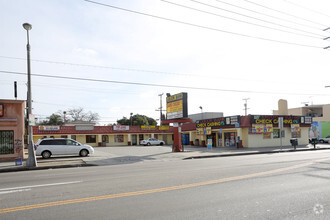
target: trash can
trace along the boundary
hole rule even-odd
[[[311,144],[314,146],[314,150],[318,141],[317,138],[312,138],[311,140]]]
[[[295,148],[293,149],[296,150],[296,146],[298,145],[298,139],[296,138],[291,138],[290,141],[291,145]]]

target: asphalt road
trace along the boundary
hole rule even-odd
[[[113,166],[87,167],[7,173],[0,173],[0,219],[330,219],[330,150],[303,152],[263,155],[256,155],[176,161],[169,161],[129,164]]]

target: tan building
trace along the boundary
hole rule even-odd
[[[280,103],[281,101],[280,99],[279,104],[279,110],[273,110],[273,115],[291,115],[308,116],[312,117],[314,122],[315,121],[322,122],[326,122],[330,121],[330,104],[320,105],[306,105],[302,107],[288,109],[286,104]],[[280,112],[285,112],[285,108],[287,108],[286,110],[287,114],[284,114]]]
[[[17,159],[24,159],[24,116],[25,102],[18,100],[0,100],[0,161],[7,161]]]

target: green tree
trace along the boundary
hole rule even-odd
[[[132,119],[132,124],[133,126],[150,125],[157,125],[157,121],[152,118],[148,117],[144,115],[135,114],[137,115],[133,115],[132,118],[128,118],[124,117],[121,119],[117,120],[117,124],[122,125],[131,125],[131,121]]]
[[[41,125],[62,125],[64,124],[64,120],[63,122],[61,115],[53,113],[51,116],[47,117],[47,120],[45,120],[38,124]]]

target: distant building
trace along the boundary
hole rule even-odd
[[[321,138],[330,135],[330,104],[316,105],[310,105],[306,104],[305,106],[301,107],[288,109],[287,106],[286,100],[279,100],[278,106],[278,110],[273,110],[273,115],[292,115],[307,116],[312,117],[313,123],[309,134],[310,138]]]
[[[223,113],[221,112],[202,112],[204,113],[200,113],[188,115],[188,118],[192,119],[194,123],[195,122],[201,120],[216,118],[219,118],[223,117]]]
[[[326,104],[324,105],[306,105],[302,107],[287,109],[288,115],[292,115],[311,116],[313,119],[313,121],[323,122],[327,122],[330,121],[330,104]],[[282,115],[280,114],[279,113],[280,109],[278,110],[273,110],[273,115]]]

